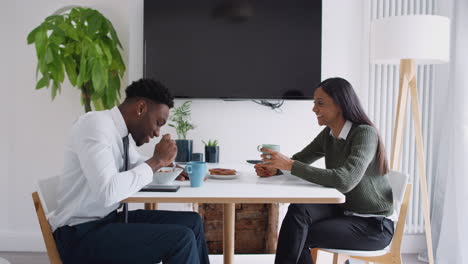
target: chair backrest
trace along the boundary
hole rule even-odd
[[[59,176],[55,176],[46,179],[38,180],[37,185],[37,191],[39,195],[44,211],[48,219],[49,215],[57,208],[57,198],[58,186],[60,181],[60,177]]]
[[[397,222],[396,227],[392,241],[390,250],[395,252],[396,254],[400,254],[403,235],[407,212],[409,200],[411,192],[411,184],[407,184],[409,176],[400,172],[392,171],[387,175],[390,182],[392,188],[393,196],[395,204],[395,208],[398,213],[398,218]]]
[[[399,204],[403,201],[406,185],[408,181],[408,175],[395,171],[391,171],[387,176],[389,180],[392,189],[394,202],[396,200]],[[395,209],[399,210],[399,205],[397,205]]]
[[[62,264],[59,253],[57,249],[56,245],[51,228],[48,221],[48,216],[56,209],[57,205],[57,189],[59,181],[59,177],[55,176],[44,180],[39,180],[37,184],[38,190],[37,192],[32,193],[32,197],[39,222],[43,236],[47,251],[51,264]]]

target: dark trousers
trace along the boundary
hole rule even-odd
[[[313,264],[309,248],[325,248],[359,250],[379,250],[385,248],[391,241],[394,231],[393,221],[383,217],[369,217],[345,216],[343,209],[337,205],[321,204],[291,204],[281,226],[277,247],[275,264],[294,264],[298,263],[305,264]]]
[[[133,263],[150,264],[161,262],[178,264],[187,263],[209,263],[208,255],[201,218],[197,213],[189,212],[135,210],[137,211],[129,211],[127,224],[123,223],[123,214],[115,212],[111,213],[103,219],[73,226],[66,226],[56,229],[54,235],[60,255],[64,264],[84,263],[91,264],[129,264]]]

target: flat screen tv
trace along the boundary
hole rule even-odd
[[[321,72],[322,1],[317,0],[170,0],[164,1],[144,0],[144,77],[161,80],[177,98],[267,99],[312,99],[312,87],[320,82]]]

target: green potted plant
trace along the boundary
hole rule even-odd
[[[95,110],[108,109],[119,103],[120,96],[121,80],[125,71],[125,66],[120,51],[122,47],[116,32],[111,22],[98,11],[90,8],[74,7],[69,13],[61,14],[54,14],[48,17],[27,35],[27,44],[34,44],[38,61],[36,75],[40,72],[41,78],[37,81],[36,88],[51,87],[52,100],[56,97],[57,91],[61,92],[61,87],[66,75],[73,86],[81,90],[81,102],[84,106],[85,112],[92,111],[91,102]]]
[[[194,124],[190,123],[191,109],[191,101],[185,101],[181,106],[173,108],[170,119],[172,123],[168,123],[170,127],[174,127],[176,131],[178,139],[177,138],[176,143],[178,150],[176,158],[176,162],[187,162],[191,160],[193,149],[193,141],[187,139],[187,132],[195,128]]]
[[[211,163],[219,163],[219,150],[218,141],[216,140],[208,140],[208,143],[202,140],[202,141],[205,146],[205,158],[206,162]]]

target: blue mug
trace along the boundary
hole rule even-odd
[[[191,186],[192,187],[200,187],[202,184],[206,175],[207,169],[207,167],[206,162],[194,161],[192,162],[188,162],[185,168],[186,171],[189,175]]]

